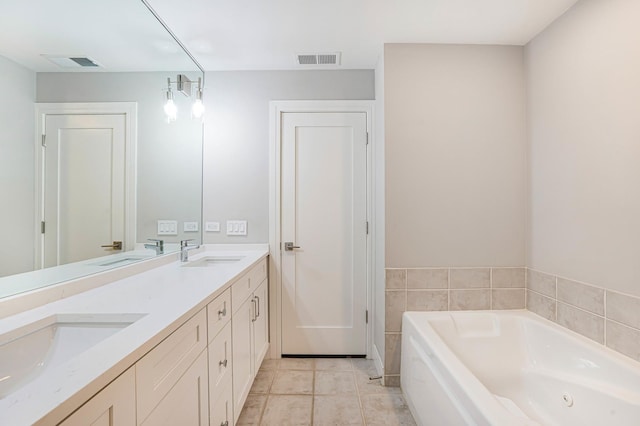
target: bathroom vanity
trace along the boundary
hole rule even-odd
[[[206,246],[191,253],[189,262],[181,263],[176,254],[169,255],[171,260],[154,258],[146,271],[1,319],[0,324],[0,380],[0,421],[1,425],[73,425],[100,424],[127,425],[233,425],[237,420],[260,365],[268,350],[268,311],[267,246]],[[135,271],[135,265],[121,267],[121,275],[128,267]],[[21,303],[18,296],[12,303]]]

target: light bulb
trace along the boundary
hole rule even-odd
[[[198,119],[202,118],[204,113],[205,109],[204,105],[201,99],[196,99],[192,106],[192,117],[196,119]]]
[[[167,121],[170,123],[176,120],[177,116],[177,108],[172,98],[166,100],[166,102],[164,106],[164,111],[167,116]]]

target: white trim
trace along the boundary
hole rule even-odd
[[[42,136],[45,130],[45,120],[47,115],[86,114],[125,114],[125,120],[125,220],[125,245],[124,250],[133,250],[136,242],[136,189],[137,133],[137,102],[111,102],[105,103],[98,102],[94,103],[35,103],[36,122],[35,153],[35,204],[36,208],[35,223],[35,244],[34,269],[41,269],[43,256],[43,236],[40,231],[41,222],[44,218],[44,206],[43,191],[44,185]]]
[[[373,161],[375,141],[374,128],[374,100],[331,100],[327,101],[271,101],[269,105],[269,120],[270,124],[269,141],[269,245],[270,249],[269,268],[270,337],[271,339],[270,358],[280,358],[282,353],[281,329],[282,321],[280,258],[280,210],[281,196],[280,192],[281,148],[281,114],[288,112],[361,112],[367,115],[367,131],[369,135],[369,144],[367,150],[367,216],[370,226],[367,241],[367,264],[366,305],[369,312],[369,321],[367,325],[367,358],[371,358],[373,354],[373,327],[375,315],[373,300],[373,282],[375,271],[375,198],[375,176],[373,168]]]
[[[383,377],[383,382],[384,380],[384,366],[378,347],[377,347],[374,342],[373,347],[373,359],[377,374],[379,376]]]

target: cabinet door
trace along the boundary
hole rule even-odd
[[[141,424],[147,426],[173,426],[177,425],[184,426],[203,426],[208,425],[208,383],[207,350],[204,350],[169,392],[165,396],[146,419]]]
[[[255,372],[256,374],[267,352],[269,345],[268,332],[269,334],[268,320],[269,316],[268,309],[268,281],[265,279],[262,283],[256,290],[254,294],[255,305],[257,308],[257,312],[253,323],[254,329],[254,358]]]
[[[222,392],[218,394],[217,398],[211,402],[210,411],[210,426],[231,426],[234,424],[233,409],[233,395],[231,383],[231,380],[226,380],[222,389]]]
[[[60,424],[60,426],[135,426],[136,422],[135,387],[135,379],[133,367],[125,372],[114,381],[88,401],[69,417]]]
[[[252,332],[253,306],[253,298],[248,298],[234,313],[232,319],[232,325],[233,381],[233,390],[234,414],[236,422],[241,411],[253,381],[253,374],[252,343],[253,339]]]

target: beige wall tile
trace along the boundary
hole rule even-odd
[[[406,289],[406,269],[386,269],[385,273],[386,277],[386,289]]]
[[[490,278],[490,268],[467,268],[463,269],[450,269],[450,289],[488,288],[491,286]]]
[[[604,318],[579,309],[564,303],[558,302],[557,309],[557,323],[599,343],[604,344]]]
[[[492,295],[492,309],[498,310],[505,309],[525,309],[525,289],[515,289],[494,289],[491,291]]]
[[[615,292],[607,291],[606,294],[606,314],[607,318],[621,323],[640,330],[640,298],[629,296]]]
[[[610,348],[634,359],[640,362],[640,330],[628,327],[609,320],[606,323],[606,345]]]
[[[449,294],[448,290],[411,290],[407,292],[407,311],[441,311],[448,310],[448,300]]]
[[[412,289],[444,289],[448,288],[449,274],[449,270],[445,268],[440,269],[407,269],[407,288]]]
[[[561,301],[586,310],[602,316],[604,313],[604,291],[603,289],[568,280],[561,278],[557,278],[557,300]]]
[[[385,291],[385,332],[401,332],[401,327],[402,315],[406,310],[406,296],[407,298],[406,290],[396,291],[389,291]]]
[[[527,288],[541,294],[551,297],[555,299],[556,297],[556,277],[551,275],[546,274],[529,269],[527,271]]]
[[[525,268],[492,268],[491,284],[492,288],[525,288]]]
[[[482,289],[478,290],[472,289],[474,290],[450,290],[450,310],[454,311],[459,310],[485,310],[490,309],[490,304],[491,290],[487,289]]]
[[[385,334],[385,373],[395,375],[400,374],[401,352],[401,334],[391,333],[393,334]]]
[[[385,378],[385,382],[384,382],[386,387],[400,387],[401,382],[400,380],[400,376],[398,375],[386,375]]]
[[[531,291],[527,291],[526,300],[527,309],[549,320],[554,321],[556,320],[556,301],[552,299]]]

